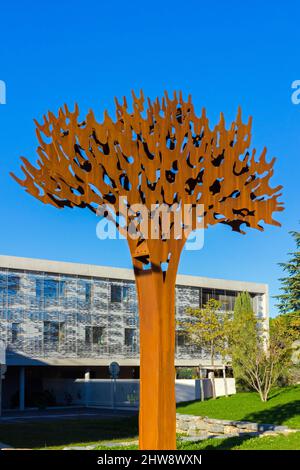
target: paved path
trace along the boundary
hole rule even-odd
[[[11,449],[13,448],[9,445],[2,442],[0,442],[0,450],[5,449]]]
[[[35,422],[72,419],[109,419],[132,416],[138,413],[132,410],[117,410],[107,409],[91,408],[49,409],[51,408],[44,410],[27,410],[23,412],[17,411],[4,411],[0,419],[0,423],[9,422],[25,422],[30,420]]]

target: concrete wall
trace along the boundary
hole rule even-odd
[[[101,379],[93,379],[89,380],[79,379],[45,379],[43,382],[43,389],[51,391],[55,395],[57,404],[64,405],[73,404],[71,405],[91,406],[125,408],[138,408],[139,400],[139,380],[118,380],[115,382],[111,380]],[[175,382],[176,390],[176,399],[177,403],[186,401],[199,400],[201,396],[200,380],[186,380],[182,379]],[[225,395],[225,388],[224,379],[219,378],[215,379],[216,396],[221,396]],[[203,379],[204,398],[210,398],[212,395],[212,388],[210,379]],[[229,377],[226,381],[228,394],[235,394],[235,380]]]
[[[215,383],[216,395],[217,397],[226,395],[225,388],[225,382],[223,378],[217,378],[215,379]],[[227,394],[230,395],[235,394],[236,392],[235,379],[233,378],[227,378],[226,381]]]

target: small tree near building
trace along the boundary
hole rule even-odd
[[[211,299],[205,304],[204,308],[189,308],[185,311],[190,317],[188,321],[179,321],[178,324],[187,336],[189,342],[203,349],[207,350],[210,358],[210,363],[213,369],[214,368],[217,355],[224,356],[226,350],[227,330],[225,327],[226,317],[223,312],[220,311],[221,307],[221,303],[215,299]],[[213,398],[216,398],[215,384],[214,379],[212,380]]]
[[[289,343],[281,326],[271,324],[268,339],[268,333],[265,329],[263,323],[257,319],[253,311],[249,294],[246,291],[237,297],[234,310],[234,315],[229,328],[229,353],[231,357],[235,378],[243,381],[253,389],[257,391],[262,401],[267,401],[271,389],[275,384],[279,377],[288,366],[290,362],[290,356]]]

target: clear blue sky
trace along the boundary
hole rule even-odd
[[[71,105],[77,100],[83,115],[92,107],[100,119],[105,108],[112,112],[114,97],[130,96],[130,90],[143,88],[146,95],[154,98],[164,92],[182,89],[185,94],[191,93],[196,109],[206,108],[212,124],[216,123],[220,111],[224,111],[227,122],[235,117],[238,105],[242,106],[244,117],[253,116],[253,145],[260,151],[266,144],[269,157],[277,156],[273,184],[284,184],[285,212],[276,214],[283,227],[266,226],[263,233],[253,230],[242,236],[221,225],[206,230],[204,248],[199,252],[184,251],[179,272],[188,274],[263,282],[268,282],[272,296],[278,292],[281,270],[277,265],[293,247],[288,231],[299,227],[300,106],[291,103],[291,83],[299,78],[300,4],[296,1],[219,1],[129,1],[45,1],[3,1],[0,12],[0,78],[7,84],[7,105],[0,105],[0,167],[1,215],[0,254],[130,267],[130,256],[125,241],[99,241],[95,233],[97,219],[87,210],[59,210],[42,204],[24,192],[9,176],[10,169],[18,172],[20,154],[35,160],[36,139],[33,118],[39,119],[49,109],[54,111],[65,102]],[[271,315],[277,314],[271,298]]]

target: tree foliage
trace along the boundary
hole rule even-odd
[[[270,391],[280,376],[286,369],[290,363],[290,340],[286,337],[285,330],[282,323],[271,323],[269,334],[266,330],[263,323],[257,319],[253,311],[249,294],[245,292],[238,295],[235,305],[233,318],[230,325],[229,346],[229,351],[232,361],[235,378],[241,380],[258,392],[262,401],[267,401]]]
[[[300,320],[300,232],[294,231],[290,232],[296,244],[296,251],[289,253],[290,259],[286,262],[279,263],[283,270],[288,276],[281,278],[280,277],[282,294],[276,297],[279,302],[277,306],[280,312],[284,314],[289,313],[291,323],[296,322],[299,326]],[[295,315],[293,320],[293,314]]]
[[[227,329],[224,327],[226,319],[223,312],[220,311],[221,303],[214,299],[209,299],[205,306],[202,308],[188,308],[185,312],[189,315],[189,319],[185,321],[179,321],[178,324],[182,330],[187,336],[189,342],[204,349],[209,353],[211,366],[215,366],[216,355],[224,355],[226,348]]]
[[[213,298],[208,300],[208,301],[203,308],[189,308],[185,311],[189,317],[188,321],[179,321],[178,323],[180,327],[187,336],[189,342],[207,351],[209,355],[211,367],[214,367],[217,355],[220,355],[225,358],[227,347],[227,330],[226,326],[227,316],[221,310],[221,303]],[[213,397],[216,397],[214,378],[212,384]]]

